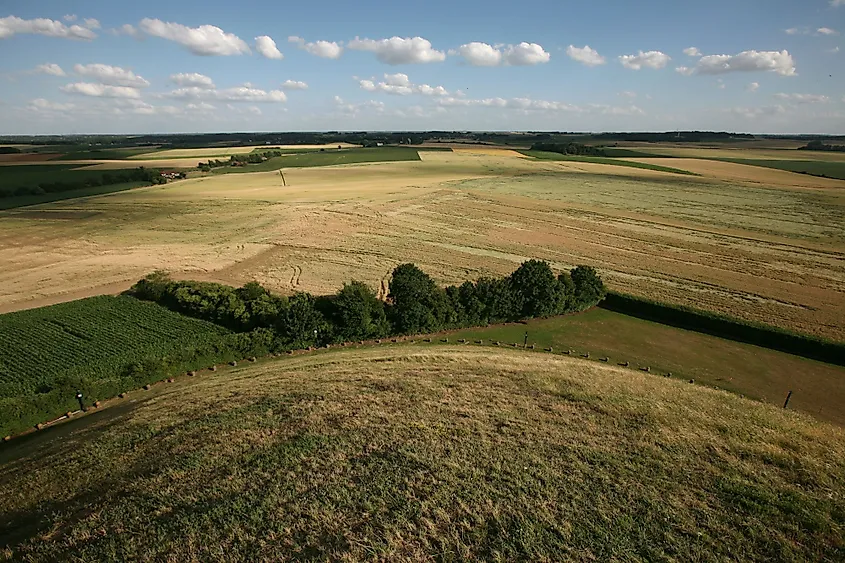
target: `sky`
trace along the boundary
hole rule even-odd
[[[787,133],[845,134],[845,0],[638,0],[571,1],[435,0],[415,2],[349,1],[237,3],[230,0],[116,2],[112,0],[0,0],[0,134],[106,134],[259,131],[481,130],[628,131],[713,130],[774,134]]]

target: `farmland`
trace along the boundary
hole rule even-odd
[[[616,560],[636,555],[642,559],[715,560],[836,560],[842,549],[845,476],[845,433],[839,428],[721,391],[598,363],[521,351],[447,346],[418,349],[406,344],[382,349],[334,350],[235,368],[141,391],[109,408],[0,450],[1,552],[10,560],[51,560],[71,554],[86,560],[208,560],[249,561],[272,559],[424,559],[435,552],[446,559]]]
[[[284,168],[295,168],[328,166],[377,162],[406,161],[419,161],[420,157],[417,150],[409,148],[390,147],[388,148],[363,148],[338,150],[336,149],[324,152],[310,152],[303,154],[288,154],[272,158],[263,163],[235,168],[226,167],[214,170],[217,173],[242,173],[274,171]]]
[[[0,347],[4,351],[0,363],[0,403],[3,416],[0,422],[0,434],[4,435],[13,429],[17,431],[61,413],[74,405],[74,389],[83,389],[87,396],[105,398],[139,386],[127,371],[131,364],[157,359],[187,348],[195,348],[219,342],[228,331],[212,324],[178,315],[156,305],[125,297],[100,296],[82,300],[0,316]],[[19,408],[32,420],[11,421]],[[34,401],[42,405],[45,413],[32,412],[29,406]]]
[[[504,275],[526,258],[543,258],[562,270],[583,262],[598,267],[610,288],[839,340],[845,340],[845,264],[841,255],[845,242],[845,182],[720,161],[682,158],[663,159],[666,166],[696,173],[698,177],[590,162],[534,160],[511,150],[492,147],[454,148],[454,152],[421,151],[417,160],[284,169],[286,187],[277,172],[202,175],[168,185],[6,212],[0,216],[0,250],[14,248],[15,252],[0,252],[0,310],[11,310],[124,288],[156,268],[170,269],[176,277],[221,281],[238,286],[254,279],[279,292],[306,290],[320,294],[332,293],[353,276],[379,289],[396,263],[414,261],[444,285],[486,275]],[[287,156],[278,159],[332,159],[337,154],[353,154],[354,150]]]

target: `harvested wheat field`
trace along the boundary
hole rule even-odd
[[[491,154],[422,152],[423,161],[376,163],[204,177],[83,200],[72,200],[0,213],[0,308],[7,311],[89,292],[96,287],[125,287],[149,272],[163,267],[179,277],[213,280],[239,285],[254,279],[277,291],[333,292],[352,277],[368,283],[385,296],[389,272],[399,263],[413,261],[445,285],[488,275],[505,275],[526,258],[545,259],[561,270],[580,263],[597,266],[610,288],[845,341],[845,183],[753,167],[760,176],[752,180],[719,178],[712,170],[700,178],[588,163],[539,161],[502,152]],[[783,175],[811,183],[799,189],[783,183]]]
[[[341,147],[346,148],[351,148],[361,146],[342,142],[325,145],[262,145],[231,147],[212,147],[193,149],[171,149],[140,154],[129,157],[130,160],[189,158],[204,158],[212,157],[221,158],[233,155],[250,153],[256,150],[289,149],[299,149],[304,150]]]
[[[696,561],[713,560],[837,560],[843,549],[845,498],[845,434],[840,428],[725,392],[587,361],[496,348],[390,346],[385,348],[333,350],[201,374],[117,400],[96,414],[78,418],[0,451],[0,559],[53,560],[72,552],[79,560],[258,561],[299,559],[334,560],[428,560],[434,552],[444,560],[610,561],[627,559]]]

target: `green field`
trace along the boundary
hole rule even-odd
[[[101,180],[104,174],[110,172],[114,175],[115,171],[74,170],[79,168],[79,164],[34,164],[32,165],[20,165],[0,166],[0,184],[4,187],[33,187],[46,182],[52,183],[57,182],[73,182],[91,180]]]
[[[842,180],[845,180],[845,161],[803,160],[771,160],[755,159],[715,158],[711,160],[717,160],[735,163],[776,169],[805,174]]]
[[[403,347],[333,350],[204,374],[136,393],[106,409],[0,447],[0,557],[9,560],[149,561],[410,560],[475,561],[841,561],[845,544],[845,431],[796,413],[756,403],[725,392],[586,361],[518,351],[473,347]]]
[[[94,186],[77,190],[71,190],[63,192],[34,195],[16,196],[0,198],[0,210],[5,210],[46,203],[70,199],[96,196],[120,192],[140,187],[149,186],[144,182],[131,182],[129,183],[117,184],[102,186]]]
[[[485,328],[462,330],[448,335],[451,341],[462,338],[472,342],[483,339],[488,346],[495,339],[506,347],[516,343],[521,347],[527,330],[529,344],[535,344],[538,351],[551,347],[556,354],[571,348],[577,356],[588,352],[592,361],[607,357],[612,365],[628,361],[632,370],[648,367],[657,375],[672,373],[672,377],[684,380],[694,379],[698,383],[732,391],[749,397],[781,406],[789,390],[795,391],[789,406],[845,426],[845,368],[807,359],[777,351],[659,324],[599,308],[595,308],[581,314]]]
[[[543,160],[567,161],[593,163],[644,169],[677,174],[697,176],[698,175],[684,170],[674,168],[644,163],[633,162],[614,158],[570,155],[564,155],[559,153],[543,151],[524,150],[519,151],[523,155]]]
[[[20,430],[59,414],[73,406],[73,390],[78,387],[84,389],[89,398],[105,398],[138,386],[127,370],[131,364],[164,357],[184,349],[215,343],[230,332],[216,325],[177,314],[157,305],[127,297],[101,296],[0,316],[0,435]]]
[[[275,171],[283,168],[312,167],[375,162],[402,161],[416,161],[420,160],[418,149],[412,148],[390,147],[380,147],[378,148],[362,148],[335,150],[331,149],[324,152],[312,152],[272,158],[263,163],[239,167],[227,167],[214,169],[214,173],[241,173]]]
[[[156,151],[156,147],[143,147],[139,148],[94,149],[78,151],[70,151],[54,160],[121,160],[141,154],[151,153]]]

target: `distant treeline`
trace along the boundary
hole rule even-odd
[[[531,150],[538,151],[552,152],[566,155],[581,156],[593,156],[602,157],[607,155],[602,149],[595,147],[573,142],[568,143],[536,143],[532,145]]]
[[[0,154],[19,154],[22,152],[19,148],[13,147],[0,147]]]
[[[615,292],[608,292],[600,306],[606,309],[664,324],[732,340],[751,344],[825,362],[845,366],[845,344],[795,333],[779,328],[740,320],[709,312],[678,305],[663,303]]]
[[[798,150],[816,151],[833,152],[845,152],[845,145],[825,145],[822,141],[818,140],[814,140],[809,142],[806,146],[798,148]]]
[[[267,150],[269,151],[255,152],[238,155],[231,155],[229,160],[210,160],[205,163],[199,163],[198,166],[201,171],[206,172],[213,168],[251,164],[258,164],[274,157],[278,157],[282,155],[281,150]]]
[[[139,167],[140,168],[105,173],[99,177],[87,177],[82,180],[72,180],[52,182],[42,182],[36,186],[0,186],[0,198],[19,196],[40,195],[48,193],[57,193],[99,186],[104,186],[134,182],[142,182],[150,184],[157,184],[166,183],[166,179],[162,177],[158,170]],[[73,178],[73,171],[60,171],[65,177]]]
[[[448,329],[549,316],[582,310],[597,304],[606,295],[603,282],[593,268],[584,266],[556,275],[546,262],[531,260],[524,263],[509,276],[502,278],[484,278],[458,286],[438,287],[432,278],[413,264],[403,264],[394,269],[386,302],[378,299],[374,291],[364,283],[353,281],[344,285],[335,295],[315,297],[307,293],[297,293],[290,297],[275,295],[255,282],[236,288],[214,283],[171,280],[161,272],[154,273],[134,285],[129,293],[137,298],[156,302],[174,311],[212,322],[238,332],[270,329],[276,336],[275,349],[293,349],[396,335],[429,333]]]
[[[754,139],[755,135],[738,133],[720,132],[696,131],[678,131],[676,132],[652,133],[648,132],[636,133],[605,133],[593,135],[592,138],[599,140],[605,140],[654,143],[659,142],[699,142],[718,141],[745,140]]]

